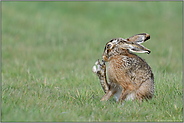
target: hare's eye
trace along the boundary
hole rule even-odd
[[[109,44],[107,45],[107,49],[108,49],[113,45]]]

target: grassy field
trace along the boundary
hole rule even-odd
[[[93,121],[133,122],[144,121],[162,121],[169,122],[174,121],[183,122],[183,52],[182,48],[183,40],[183,2],[87,2],[7,2],[3,1],[1,4],[1,81],[1,121],[27,121],[38,122],[55,121],[59,122],[76,121],[80,122],[84,121],[88,122]],[[92,71],[92,67],[97,59],[101,58],[105,44],[111,39],[120,37],[127,38],[135,34],[145,32],[151,35],[151,39],[143,44],[146,47],[151,50],[151,54],[137,54],[146,60],[151,67],[153,71],[155,79],[155,91],[154,98],[148,102],[144,102],[140,105],[136,102],[126,101],[124,105],[116,104],[113,98],[106,102],[99,101],[104,94],[97,76]]]

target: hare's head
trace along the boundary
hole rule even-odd
[[[131,52],[128,51],[139,53],[148,53],[148,55],[151,51],[150,50],[146,48],[142,45],[139,43],[142,43],[149,39],[151,37],[146,33],[141,33],[143,34],[138,34],[126,39],[120,38],[111,39],[106,45],[104,50],[103,57],[102,55],[103,59],[103,60],[107,62],[111,56],[120,55],[127,55]]]

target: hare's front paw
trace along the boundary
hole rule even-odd
[[[102,59],[102,63],[101,65],[99,58],[95,63],[95,64],[92,69],[92,71],[98,75],[100,77],[105,77],[103,76],[107,73],[105,73],[106,69],[106,66],[104,61]]]

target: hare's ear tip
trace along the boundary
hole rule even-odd
[[[150,35],[146,33],[146,39],[144,40],[146,40],[150,39]]]
[[[147,54],[150,54],[151,52],[152,51],[148,51]]]

